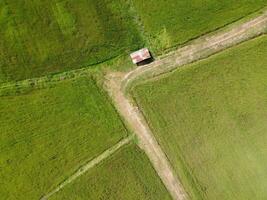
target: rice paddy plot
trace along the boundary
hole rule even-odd
[[[127,136],[127,131],[105,93],[96,84],[92,78],[83,77],[75,79],[66,80],[44,89],[34,89],[21,94],[4,96],[0,97],[0,125],[1,129],[0,140],[0,189],[1,199],[7,199],[11,200],[20,199],[34,200],[39,199],[54,188],[77,170],[82,165],[91,160]]]
[[[0,44],[0,83],[3,82],[26,79],[83,67],[97,64],[139,47],[142,43],[138,32],[128,11],[128,5],[121,0],[104,0],[100,1],[90,0],[76,0],[75,2],[70,0],[45,0],[41,1],[13,0],[2,0],[0,3],[0,33],[1,37]]]
[[[163,148],[192,199],[199,199],[212,200],[216,199],[225,200],[241,200],[248,199],[261,200],[267,198],[267,177],[266,173],[267,157],[267,122],[267,61],[266,57],[267,51],[267,37],[266,35],[232,48],[204,60],[179,69],[174,72],[138,86],[134,90],[135,99],[142,110],[160,144]]]
[[[124,147],[118,152],[99,165],[89,171],[78,179],[50,198],[52,200],[65,200],[82,199],[103,200],[101,199],[110,200],[153,200],[157,199],[164,200],[172,200],[166,189],[154,170],[145,154],[134,144],[129,145]]]

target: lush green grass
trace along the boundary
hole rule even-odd
[[[151,165],[148,159],[142,151],[134,145],[128,145],[96,167],[91,170],[68,186],[51,198],[51,200],[72,200],[76,199],[85,200],[87,199],[98,200],[154,200],[158,199],[163,200],[171,200],[170,196],[154,170]]]
[[[0,97],[0,189],[1,199],[7,199],[11,200],[16,199],[38,199],[49,191],[71,174],[81,165],[95,157],[127,135],[127,131],[118,116],[106,95],[102,90],[98,88],[92,78],[82,78],[63,81],[58,84],[45,89],[28,91],[27,93]]]
[[[267,175],[266,171],[267,161],[267,63],[267,35],[253,40],[194,64],[179,70],[161,79],[146,83],[137,87],[134,91],[135,98],[142,109],[159,142],[164,149],[176,170],[193,199],[220,200],[238,200],[251,199],[258,200],[267,199]]]
[[[153,0],[132,0],[135,7],[139,15],[150,44],[155,51],[159,51],[163,49],[183,43],[198,36],[216,29],[247,15],[267,5],[267,0],[157,0],[156,2]]]
[[[128,5],[122,0],[104,0],[100,1],[90,0],[78,0],[74,1],[68,0],[45,0],[41,1],[15,0],[2,0],[0,3],[0,33],[1,37],[0,44],[0,82],[14,80],[19,80],[72,69],[94,64],[101,62],[125,52],[139,47],[142,43],[133,21],[128,12]]]

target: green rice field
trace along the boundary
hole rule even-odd
[[[36,89],[22,94],[5,96],[0,97],[0,125],[1,129],[0,140],[0,189],[1,199],[15,200],[20,199],[34,200],[39,199],[53,189],[86,162],[96,157],[105,150],[109,148],[128,135],[127,131],[105,93],[97,85],[92,78],[85,78],[80,78],[63,81],[53,86],[40,90]]]
[[[135,68],[128,54],[145,46],[156,56],[181,46],[193,39],[216,30],[243,19],[258,15],[267,5],[267,0],[98,0],[0,0],[0,200],[39,200],[64,183],[75,173],[84,170],[84,165],[132,134],[116,110],[104,88],[107,73],[115,72],[114,83],[127,71]],[[267,200],[267,58],[267,34],[197,62],[151,80],[137,83],[130,92],[167,156],[190,198],[187,200]],[[139,148],[137,138],[124,146],[51,196],[49,200],[170,200],[171,197],[143,150]]]
[[[167,48],[179,45],[206,33],[217,29],[235,21],[266,6],[267,6],[267,0],[157,0],[156,2],[153,0],[132,0],[135,9],[139,16],[140,21],[143,25],[145,33],[148,38],[148,41],[154,51],[159,52]]]
[[[267,160],[267,67],[267,37],[266,35],[230,49],[204,60],[179,69],[159,79],[150,81],[136,87],[133,92],[136,100],[144,113],[157,139],[169,158],[192,200],[198,199],[213,200],[243,200],[247,199],[260,200],[267,199],[267,176],[266,172]]]
[[[52,200],[71,200],[75,199],[110,200],[153,200],[157,199],[164,200],[171,200],[170,196],[154,170],[145,154],[137,147],[132,144],[121,149],[98,166],[94,168],[78,179],[50,198]]]
[[[51,73],[55,73],[96,64],[102,62],[139,47],[143,45],[138,32],[128,11],[128,5],[121,0],[104,0],[100,1],[90,0],[78,0],[74,1],[68,0],[45,0],[41,1],[15,0],[2,0],[0,3],[0,33],[1,37],[0,42],[0,83],[2,82],[26,79],[45,75]]]

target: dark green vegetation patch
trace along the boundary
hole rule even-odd
[[[35,90],[29,93],[13,96],[8,96],[0,97],[0,189],[1,199],[6,199],[11,200],[20,199],[35,200],[46,194],[74,172],[81,165],[97,156],[105,150],[115,144],[127,135],[127,131],[118,116],[105,94],[101,89],[99,89],[92,79],[86,78],[64,81],[51,88]]]
[[[52,0],[35,1],[23,0],[2,0],[0,3],[0,33],[1,37],[0,42],[0,82],[14,80],[20,80],[44,75],[50,73],[60,72],[72,69],[79,68],[98,63],[119,55],[131,49],[136,49],[142,44],[138,33],[128,12],[128,7],[123,0],[103,0],[99,1],[93,0]]]
[[[266,6],[267,4],[266,0],[156,0],[132,0],[135,8],[139,15],[150,44],[154,50],[159,51],[164,49],[170,47],[184,43],[191,39],[226,25],[235,21]]]
[[[105,200],[154,200],[158,199],[163,200],[171,200],[170,196],[154,170],[145,154],[140,149],[134,145],[128,145],[96,167],[91,170],[57,194],[50,200],[72,200],[76,199]]]
[[[258,200],[267,199],[267,175],[266,171],[267,161],[267,65],[267,35],[263,37],[250,41],[205,60],[176,71],[167,77],[147,83],[136,88],[135,96],[158,140],[167,154],[177,173],[181,178],[185,187],[193,199],[219,200],[238,200],[251,199]]]

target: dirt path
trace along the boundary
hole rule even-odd
[[[178,199],[181,200],[186,199],[186,194],[183,189],[180,183],[176,178],[172,172],[173,171],[164,153],[161,149],[154,137],[150,129],[145,122],[142,115],[139,111],[137,107],[134,107],[126,97],[120,87],[122,82],[120,82],[121,78],[120,74],[116,74],[108,77],[107,85],[109,89],[109,93],[110,93],[114,101],[116,106],[119,111],[131,128],[137,135],[139,139],[140,143],[140,147],[145,151],[157,172],[161,178],[166,187],[172,195],[174,199]]]
[[[189,199],[179,180],[173,170],[166,156],[158,143],[139,109],[132,104],[132,99],[126,95],[126,89],[133,81],[151,78],[170,71],[178,67],[209,56],[230,47],[265,33],[267,29],[267,12],[264,12],[262,15],[244,23],[231,25],[222,31],[218,31],[214,34],[202,37],[193,41],[188,45],[168,54],[164,58],[160,58],[151,64],[137,68],[127,73],[111,73],[106,76],[105,86],[113,100],[117,109],[130,127],[138,137],[140,142],[140,146],[146,153],[158,174],[172,196],[176,200],[180,200]]]
[[[267,29],[267,9],[263,14],[255,18],[241,24],[236,24],[230,25],[224,30],[211,34],[199,38],[193,41],[188,45],[183,47],[164,56],[164,58],[160,58],[151,64],[140,67],[137,68],[124,75],[122,82],[123,89],[125,88],[132,82],[137,79],[143,78],[147,79],[173,70],[176,68],[184,65],[207,57],[223,50],[260,35],[266,33]]]
[[[67,185],[69,184],[85,173],[90,169],[94,167],[107,158],[113,154],[117,151],[122,147],[132,141],[134,137],[134,135],[132,135],[122,140],[112,147],[104,152],[100,155],[94,159],[90,161],[80,168],[79,168],[77,172],[76,172],[66,180],[63,182],[56,188],[45,196],[40,199],[42,200],[46,200],[56,193],[58,192]]]

